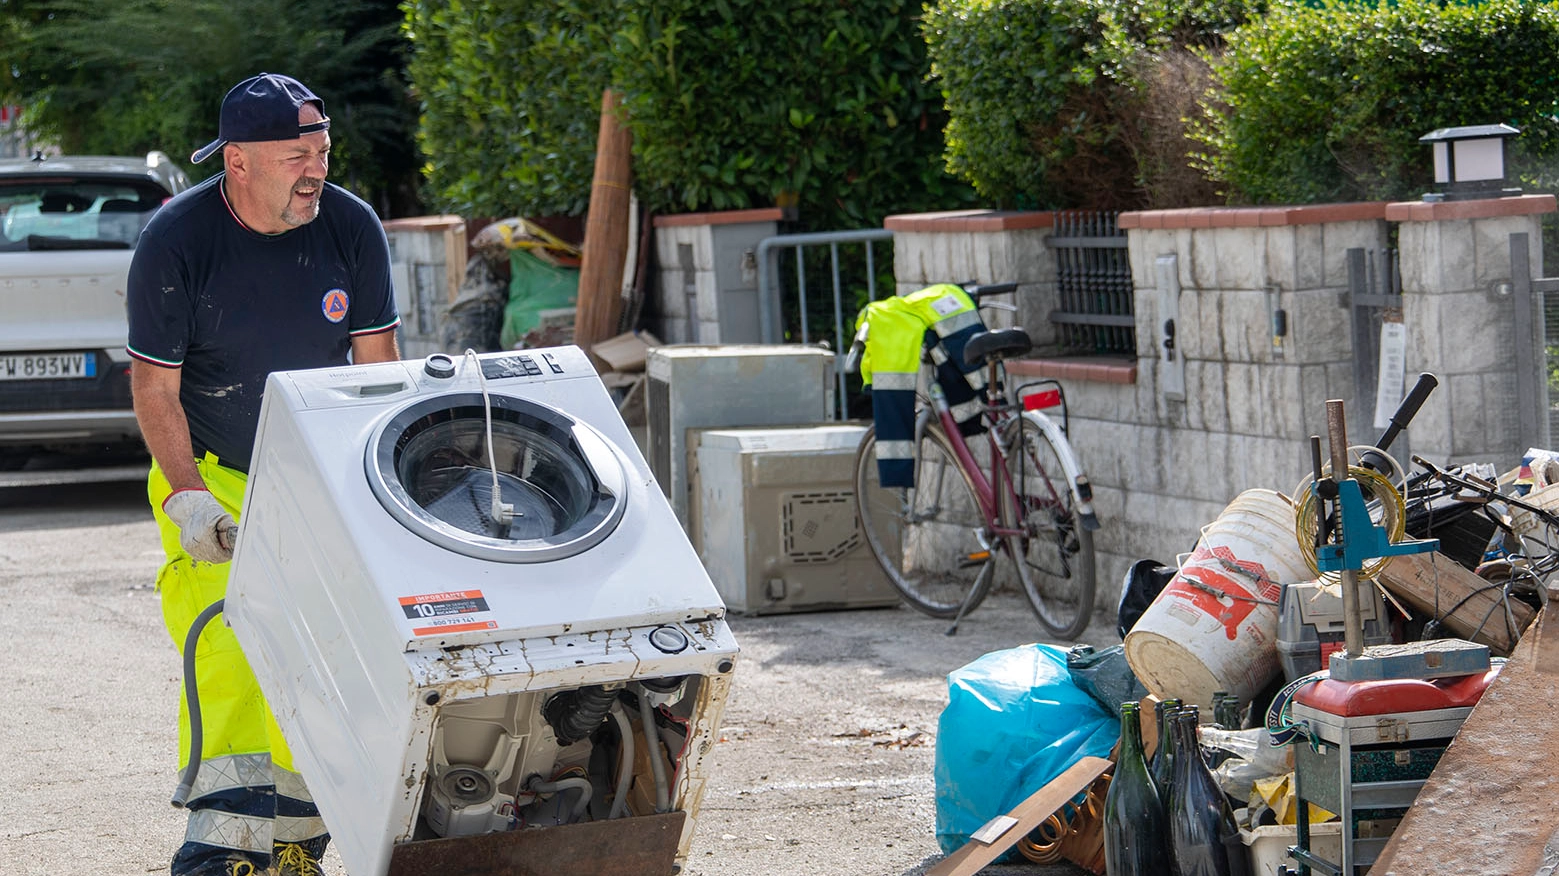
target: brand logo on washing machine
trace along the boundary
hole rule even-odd
[[[340,323],[347,315],[349,307],[349,297],[345,290],[339,288],[335,288],[326,292],[322,299],[322,311],[326,319],[332,323]]]

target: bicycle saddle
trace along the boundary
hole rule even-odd
[[[987,360],[994,361],[1021,356],[1031,351],[1033,345],[1031,340],[1024,329],[1015,327],[980,332],[971,337],[965,346],[963,356],[966,364],[973,366],[981,364]]]

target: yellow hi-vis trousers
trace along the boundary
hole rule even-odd
[[[293,770],[292,756],[235,636],[219,615],[207,624],[196,643],[195,670],[202,728],[202,761],[189,797],[190,823],[186,837],[188,841],[270,854],[272,841],[291,842],[323,835],[324,825],[310,805],[303,808],[299,818],[231,814],[199,809],[200,798],[250,788],[274,788],[279,797],[302,801],[311,800],[301,777]],[[196,562],[181,547],[178,526],[163,513],[162,504],[172,490],[160,468],[154,462],[148,478],[148,495],[167,559],[156,577],[166,628],[182,657],[188,633],[196,617],[216,600],[224,598],[231,565]],[[199,474],[214,497],[237,521],[247,481],[245,473],[220,466],[214,458],[196,460]],[[180,687],[179,766],[187,767],[191,735],[190,709]]]

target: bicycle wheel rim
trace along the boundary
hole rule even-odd
[[[966,598],[972,598],[971,611],[986,594],[971,592],[982,566],[991,560],[975,534],[985,526],[976,496],[940,428],[930,427],[920,441],[915,466],[915,486],[908,488],[885,488],[880,485],[875,456],[875,433],[867,432],[857,456],[856,485],[861,528],[868,545],[888,579],[908,605],[932,617],[954,618]]]
[[[1055,637],[1072,640],[1081,634],[1090,621],[1095,600],[1095,561],[1092,533],[1081,527],[1060,455],[1042,428],[1030,419],[1021,416],[1004,427],[1005,446],[1009,448],[1006,465],[1012,484],[1022,486],[1015,496],[1005,496],[1003,513],[1006,524],[1023,529],[1023,536],[1007,539],[1021,587],[1043,629]],[[1021,443],[1014,435],[1021,428]]]

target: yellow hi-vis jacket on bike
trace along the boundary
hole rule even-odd
[[[958,285],[937,284],[907,295],[869,303],[856,320],[858,334],[863,325],[868,327],[860,369],[864,384],[871,385],[876,433],[876,455],[880,483],[886,487],[911,486],[913,482],[915,393],[922,349],[929,344],[935,369],[933,377],[943,389],[961,432],[974,435],[982,429],[984,373],[963,363],[963,349],[969,338],[985,329],[974,302]]]

